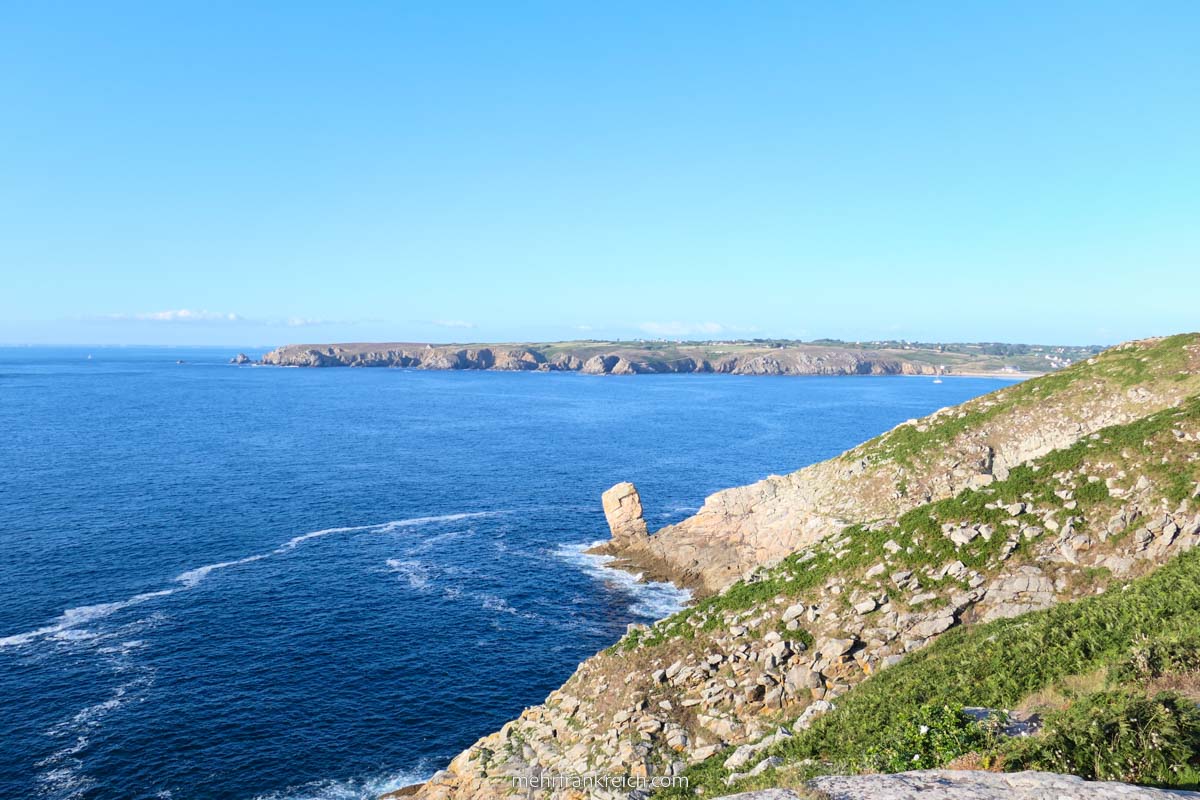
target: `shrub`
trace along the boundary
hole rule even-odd
[[[1130,655],[1113,668],[1112,677],[1113,682],[1144,681],[1170,674],[1186,675],[1200,672],[1200,631],[1190,630],[1182,633],[1154,638],[1143,636],[1136,640],[1130,650]]]
[[[1115,780],[1143,784],[1178,785],[1182,776],[1193,772],[1200,743],[1200,713],[1194,703],[1174,692],[1165,692],[1151,698],[1130,690],[1107,690],[1083,696],[1066,709],[1049,716],[1043,735],[1015,741],[1005,750],[1006,768],[1024,768],[1070,773],[1090,780]]]
[[[864,762],[859,767],[870,771],[895,772],[917,769],[926,769],[942,765],[970,752],[987,749],[993,741],[988,729],[964,713],[960,706],[941,705],[937,706],[922,706],[907,710],[887,728],[879,731],[879,738],[866,750]]]

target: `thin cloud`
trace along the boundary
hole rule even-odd
[[[433,320],[430,324],[440,327],[458,329],[473,329],[477,327],[474,323],[468,321],[458,320]]]
[[[282,324],[287,327],[294,328],[341,324],[356,324],[351,322],[314,318],[292,317],[283,321]]]
[[[127,314],[116,314],[108,315],[103,319],[118,321],[139,321],[169,323],[219,322],[245,322],[244,318],[237,314],[229,312],[216,312],[205,310],[181,309],[168,310],[151,312],[142,312]]]
[[[237,323],[254,326],[297,328],[321,326],[362,324],[372,320],[345,320],[294,316],[290,317],[265,318],[247,317],[231,312],[216,312],[205,310],[183,309],[173,309],[165,311],[111,314],[85,318],[95,320],[110,322],[196,323]]]

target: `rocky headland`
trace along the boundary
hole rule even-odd
[[[261,362],[268,365],[314,367],[390,367],[435,370],[549,371],[604,375],[707,373],[743,375],[920,375],[1046,372],[1098,352],[1098,348],[1024,346],[1010,354],[993,352],[995,345],[909,345],[895,342],[876,345],[749,341],[677,343],[655,342],[583,342],[477,345],[398,343],[301,344],[285,345],[265,354]]]
[[[516,793],[514,779],[536,775],[683,776],[690,788],[658,790],[663,797],[718,796],[741,790],[788,787],[802,797],[907,797],[982,798],[1017,796],[1166,796],[1119,783],[1099,786],[1064,777],[1020,778],[1022,769],[1066,773],[1090,780],[1187,787],[1200,782],[1200,486],[1200,334],[1124,344],[1068,368],[908,422],[830,461],[711,496],[695,516],[651,534],[635,486],[619,483],[601,498],[613,538],[600,549],[625,567],[697,589],[696,605],[649,626],[633,626],[616,645],[584,662],[559,690],[467,749],[414,793],[430,800],[500,798]],[[968,772],[869,778],[860,775],[949,768]],[[579,797],[579,791],[546,789],[540,796]],[[615,799],[629,792],[593,789],[588,795]]]

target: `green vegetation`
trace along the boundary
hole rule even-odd
[[[1200,759],[1200,713],[1195,702],[1175,692],[1161,692],[1150,698],[1136,688],[1124,687],[1084,695],[1065,709],[1049,715],[1043,735],[1013,742],[1000,748],[1007,769],[1028,769],[1069,773],[1091,780],[1116,780],[1163,786],[1196,786],[1199,775],[1196,768]]]
[[[916,767],[932,768],[973,753],[984,763],[1020,769],[1028,767],[1165,786],[1195,786],[1200,758],[1200,716],[1193,703],[1170,691],[1147,696],[1146,687],[1153,676],[1195,674],[1200,662],[1200,551],[1185,553],[1147,577],[1095,597],[1014,618],[948,632],[930,646],[856,687],[838,700],[838,707],[790,740],[768,751],[785,759],[785,766],[758,777],[753,784],[727,789],[722,753],[688,771],[692,786],[723,793],[805,778],[828,771],[894,771]],[[1057,687],[1067,700],[1066,707],[1050,714],[1045,734],[1028,739],[1000,740],[992,730],[975,727],[959,711],[963,707],[1013,708],[1034,693]],[[1105,670],[1108,685],[1098,691],[1072,696],[1069,679]]]
[[[1193,375],[1187,369],[1189,353],[1186,347],[1200,341],[1200,334],[1181,334],[1157,341],[1145,346],[1127,346],[1106,351],[1088,362],[1077,363],[1056,373],[1029,380],[967,403],[956,413],[938,419],[923,430],[914,425],[901,426],[847,453],[846,459],[892,460],[907,465],[916,464],[921,455],[946,446],[964,432],[976,428],[1000,415],[1062,393],[1086,382],[1109,382],[1123,389],[1156,380],[1183,380]]]
[[[689,769],[690,785],[714,794],[796,783],[823,772],[896,771],[937,767],[962,758],[978,766],[1067,772],[1090,778],[1200,789],[1200,645],[1200,550],[1183,554],[1149,576],[1127,584],[1110,585],[1107,593],[1017,618],[950,630],[928,647],[853,688],[837,700],[837,708],[792,739],[770,748],[785,764],[728,788],[723,753]],[[848,598],[869,566],[886,561],[889,570],[934,568],[956,559],[983,573],[998,566],[997,553],[1009,541],[1003,534],[977,538],[957,549],[941,529],[944,523],[990,524],[1000,531],[1013,502],[1032,504],[1040,515],[1072,516],[1079,531],[1108,518],[1122,503],[1111,495],[1102,475],[1124,473],[1126,486],[1145,474],[1172,505],[1189,498],[1200,475],[1194,444],[1179,434],[1200,424],[1200,396],[1127,425],[1109,427],[1069,447],[1012,470],[1006,480],[910,511],[891,526],[852,526],[840,536],[791,556],[752,582],[741,582],[645,631],[633,647],[651,646],[676,635],[689,637],[721,625],[731,612],[750,611],[783,596],[801,596],[834,578],[846,585]],[[1025,704],[1045,713],[1045,732],[1031,738],[1005,739],[997,734],[997,724],[981,725],[961,712],[966,705],[1009,710]],[[1095,567],[1083,576],[1108,585],[1108,571]],[[1114,376],[1138,368],[1123,360],[1112,367]],[[1029,544],[1022,538],[1012,556],[1017,562]],[[922,591],[938,586],[923,574]]]
[[[963,754],[993,748],[998,739],[993,727],[979,724],[964,713],[961,706],[941,705],[924,705],[903,709],[892,722],[888,735],[869,746],[865,753],[865,761],[880,772],[899,772],[927,768],[947,763]]]
[[[1187,459],[1188,444],[1177,442],[1173,432],[1179,425],[1200,423],[1200,396],[1183,404],[1128,424],[1107,428],[1071,447],[1051,453],[1027,465],[1014,468],[1004,481],[914,509],[901,516],[895,526],[850,526],[840,536],[791,555],[752,582],[736,582],[722,594],[710,597],[644,630],[634,631],[617,645],[626,650],[655,646],[677,636],[690,640],[698,631],[711,631],[721,626],[726,613],[749,610],[780,596],[799,597],[837,576],[853,589],[857,577],[875,564],[887,561],[890,571],[936,568],[956,559],[972,570],[987,571],[1007,542],[1003,534],[977,538],[959,548],[941,531],[942,523],[956,522],[991,525],[999,531],[1010,516],[1005,507],[1016,502],[1031,503],[1042,512],[1056,510],[1061,520],[1074,515],[1077,529],[1086,530],[1088,521],[1103,518],[1118,506],[1103,480],[1090,480],[1079,473],[1086,463],[1105,462],[1129,467],[1153,478],[1173,504],[1188,496],[1200,478],[1200,465]],[[922,576],[923,591],[951,583],[953,579],[931,580]],[[1056,492],[1069,488],[1076,507],[1068,512],[1065,499]],[[1017,559],[1029,549],[1031,542],[1021,539],[1012,555]],[[1054,476],[1075,475],[1065,484]]]

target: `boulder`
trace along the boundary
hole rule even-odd
[[[602,505],[614,544],[626,546],[643,542],[649,538],[648,530],[643,514],[643,509],[639,494],[633,483],[623,481],[605,491],[602,496]]]

